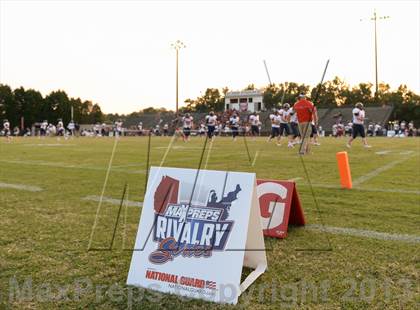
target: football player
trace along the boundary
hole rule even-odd
[[[6,138],[9,143],[11,141],[11,137],[9,136],[11,136],[10,123],[7,119],[4,119],[3,122],[3,131],[4,135]]]
[[[291,108],[289,113],[290,115],[290,125],[292,133],[292,138],[291,140],[293,144],[299,144],[300,142],[300,135],[298,122],[297,115],[293,108]]]
[[[115,135],[118,139],[122,134],[122,129],[123,123],[121,119],[119,119],[115,122],[114,126],[115,124]]]
[[[239,118],[235,111],[233,113],[229,120],[229,124],[232,131],[232,135],[233,141],[236,141],[236,138],[239,132]]]
[[[288,143],[288,147],[292,147],[293,149],[294,145],[292,143],[292,138],[290,135],[289,121],[290,119],[290,113],[289,108],[290,110],[290,105],[286,102],[280,110],[279,109],[280,120],[279,139],[278,141],[280,142],[282,136],[284,131],[286,137],[289,139]]]
[[[362,139],[364,147],[368,148],[372,147],[367,143],[364,126],[365,114],[363,103],[359,102],[357,103],[356,103],[355,107],[352,111],[353,117],[353,121],[352,136],[349,140],[346,147],[350,148],[351,146],[352,141],[359,135],[363,138]]]
[[[40,136],[45,138],[45,137],[47,133],[48,122],[49,121],[45,120],[41,123],[40,128]]]
[[[251,134],[255,140],[256,135],[257,136],[259,136],[260,132],[259,127],[260,123],[259,116],[256,112],[252,112],[254,113],[250,115],[249,120],[249,121],[251,125]]]
[[[207,134],[208,138],[212,139],[214,134],[215,127],[217,124],[217,117],[214,113],[213,111],[210,111],[209,115],[207,115],[205,119],[207,127]]]
[[[69,131],[71,136],[74,137],[75,124],[73,120],[71,120],[68,125],[67,128]]]
[[[187,112],[183,118],[182,117],[183,129],[183,141],[185,142],[189,141],[190,133],[191,135],[191,130],[193,126],[193,117],[188,113]]]
[[[58,137],[63,136],[64,136],[65,130],[63,122],[61,118],[57,120],[59,121],[58,122],[56,128],[56,133]]]
[[[271,141],[274,137],[277,137],[277,145],[281,146],[280,145],[280,136],[279,138],[280,130],[280,122],[281,116],[280,116],[278,111],[276,110],[274,113],[269,116],[271,123],[271,134],[268,139],[267,142]]]

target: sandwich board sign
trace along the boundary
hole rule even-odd
[[[303,210],[300,201],[295,182],[290,181],[270,180],[257,179],[257,196],[261,213],[261,218],[264,235],[279,238],[285,238],[287,235],[288,224],[301,226],[305,224],[305,220]]]
[[[256,190],[256,177],[254,173],[250,173],[157,167],[151,167],[139,226],[127,281],[127,284],[184,296],[218,302],[236,304],[241,293],[267,269],[267,263]],[[243,265],[254,269],[242,283],[240,283]]]

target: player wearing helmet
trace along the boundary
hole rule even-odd
[[[254,113],[249,116],[249,121],[251,125],[251,134],[254,138],[254,140],[256,136],[259,136],[260,132],[259,127],[261,123],[260,122],[259,117],[256,112],[252,112]]]
[[[206,116],[207,132],[208,138],[212,139],[215,129],[216,124],[217,126],[217,117],[214,113],[213,111],[210,111],[209,115]]]
[[[6,119],[4,119],[3,122],[3,131],[4,135],[9,142],[10,142],[11,138],[10,135],[11,137],[10,122]]]
[[[358,102],[359,103],[356,103],[355,107],[352,112],[353,116],[353,122],[352,135],[347,144],[347,147],[350,148],[351,146],[352,141],[359,135],[363,138],[362,139],[364,147],[368,148],[372,147],[367,143],[364,125],[365,115],[364,107],[362,103]]]
[[[239,118],[235,111],[233,113],[229,120],[229,124],[232,132],[232,135],[233,141],[236,141],[236,138],[239,132]]]
[[[289,122],[290,120],[290,105],[286,102],[280,110],[279,109],[280,120],[279,143],[280,141],[284,131],[286,137],[289,139],[288,146],[293,148],[294,146],[292,142],[292,137],[290,134]]]
[[[185,142],[189,141],[190,133],[191,135],[191,130],[193,126],[193,117],[188,113],[187,112],[183,118],[182,117],[183,129],[183,141]]]

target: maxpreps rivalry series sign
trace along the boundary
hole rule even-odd
[[[166,292],[221,302],[236,303],[239,295],[266,269],[266,258],[255,188],[255,174],[245,173],[153,167],[149,177],[149,181],[127,283]],[[243,265],[257,269],[240,285],[241,274]],[[252,252],[247,252],[246,248],[253,248]]]

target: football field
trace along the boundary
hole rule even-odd
[[[239,299],[239,307],[258,309],[301,308],[310,309],[417,309],[420,301],[420,138],[370,138],[371,149],[364,149],[357,138],[350,150],[345,147],[346,139],[320,138],[321,146],[312,146],[312,152],[301,160],[296,149],[289,149],[285,140],[280,147],[262,137],[256,140],[239,138],[236,142],[222,136],[207,144],[204,138],[194,137],[187,143],[167,137],[129,137],[119,139],[86,137],[66,140],[30,138],[16,138],[10,143],[0,139],[0,308],[48,309],[53,308],[145,309],[234,308],[229,306],[131,288],[125,285],[144,195],[148,166],[157,166],[234,171],[255,172],[260,179],[295,180],[307,222],[306,227],[291,227],[285,240],[265,238],[269,268]],[[354,188],[350,190],[341,190],[335,152],[348,150]],[[125,200],[119,205],[125,188]],[[244,269],[243,278],[250,271]],[[89,242],[94,250],[88,251]]]

